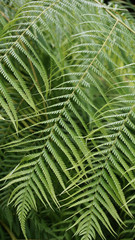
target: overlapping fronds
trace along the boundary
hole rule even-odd
[[[133,214],[128,205],[124,187],[128,185],[133,190],[135,186],[134,177],[135,152],[134,148],[135,140],[134,135],[135,127],[134,56],[135,38],[134,21],[133,17],[128,19],[129,13],[125,10],[109,8],[96,1],[79,1],[51,0],[49,1],[35,1],[26,3],[19,9],[14,18],[4,26],[0,37],[0,89],[1,93],[0,97],[1,111],[0,119],[1,123],[0,130],[1,137],[0,142],[1,160],[4,171],[1,175],[4,182],[1,189],[3,193],[9,187],[13,187],[8,203],[16,207],[23,234],[27,240],[26,219],[31,210],[38,211],[39,202],[48,209],[62,208],[67,210],[67,206],[73,209],[64,215],[58,224],[61,228],[61,232],[65,231],[62,222],[64,217],[68,216],[69,228],[73,227],[75,234],[79,236],[81,240],[95,239],[98,234],[103,240],[107,236],[103,232],[104,228],[115,237],[117,233],[111,221],[124,228],[122,218],[119,214],[120,207],[130,218]],[[67,239],[72,235],[67,233]],[[56,230],[53,235],[56,236]]]
[[[122,95],[117,97],[106,104],[97,115],[94,122],[101,127],[93,129],[87,138],[88,144],[90,144],[91,150],[84,160],[84,164],[89,157],[94,167],[89,171],[89,165],[85,163],[85,175],[87,172],[87,179],[83,173],[76,180],[76,184],[80,187],[75,190],[71,184],[72,195],[72,199],[69,203],[71,208],[78,205],[79,209],[76,214],[80,216],[74,225],[79,224],[77,232],[84,237],[81,239],[92,239],[96,230],[103,239],[104,235],[100,227],[99,221],[111,232],[113,232],[112,225],[107,216],[104,212],[108,212],[119,224],[121,221],[117,212],[116,213],[115,203],[124,208],[128,215],[132,215],[127,205],[125,195],[123,189],[123,183],[121,180],[131,183],[134,190],[134,171],[135,157],[134,145],[135,143],[134,132],[135,128],[134,99],[133,81],[128,80],[128,83],[132,83],[130,88],[125,81],[123,84],[119,83],[120,91],[124,91],[127,87],[131,90],[127,95],[127,91]],[[84,206],[80,209],[80,205]],[[85,181],[86,185],[83,185]]]

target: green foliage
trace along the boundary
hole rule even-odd
[[[134,239],[134,199],[135,177],[134,173],[135,157],[135,98],[135,82],[134,78],[135,60],[134,52],[135,42],[135,19],[122,5],[112,3],[109,7],[96,0],[75,0],[71,1],[61,0],[37,1],[10,1],[5,4],[2,0],[0,23],[0,128],[1,197],[0,204],[1,211],[0,226],[0,233],[1,239],[8,239],[9,234],[11,239],[22,238],[34,238],[48,240],[64,240],[122,239]]]

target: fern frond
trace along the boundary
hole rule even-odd
[[[104,229],[115,237],[115,223],[121,227],[125,226],[119,213],[121,208],[125,214],[131,217],[133,213],[128,206],[124,185],[128,185],[134,190],[134,146],[135,142],[134,135],[135,126],[134,73],[134,58],[133,49],[135,40],[134,36],[133,19],[129,21],[118,15],[111,8],[101,4],[97,0],[93,1],[76,0],[72,2],[64,0],[46,0],[27,2],[20,8],[13,19],[3,27],[0,42],[1,60],[0,67],[0,103],[2,108],[0,133],[2,137],[0,149],[3,161],[1,166],[4,170],[1,181],[5,181],[1,191],[5,191],[11,186],[13,189],[8,202],[16,207],[23,234],[27,240],[26,218],[33,212],[38,211],[38,207],[42,204],[47,209],[72,208],[68,215],[69,227],[75,233],[75,240],[79,234],[80,240],[96,239],[97,233],[101,239],[105,239]],[[16,129],[17,133],[13,130],[12,122]],[[66,234],[65,240],[72,235]],[[54,229],[53,237],[57,235]],[[7,128],[7,134],[3,133]]]

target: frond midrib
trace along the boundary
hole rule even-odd
[[[14,48],[21,38],[21,37],[25,35],[25,34],[30,28],[31,27],[35,24],[35,23],[46,11],[54,6],[62,0],[57,0],[57,1],[53,3],[42,11],[30,24],[22,33],[13,44],[2,57],[0,60],[1,63],[2,61],[4,58],[4,57],[8,55],[9,52],[10,54],[10,51]]]

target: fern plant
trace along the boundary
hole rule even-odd
[[[135,19],[123,5],[112,3],[108,6],[96,0],[76,0],[72,1],[60,0],[40,0],[38,1],[19,1],[19,8],[16,2],[10,2],[8,11],[2,5],[1,10],[0,27],[1,31],[0,36],[0,129],[1,183],[1,208],[3,212],[0,220],[1,226],[0,230],[1,238],[6,239],[10,235],[11,239],[22,238],[57,239],[79,239],[83,240],[104,239],[121,239],[123,232],[134,228],[134,208],[132,202],[134,198],[135,178],[134,174],[135,154],[134,146],[135,142],[135,99],[134,73],[135,63],[134,51],[135,43]],[[133,240],[133,234],[127,238]],[[6,230],[5,234],[2,229]]]

